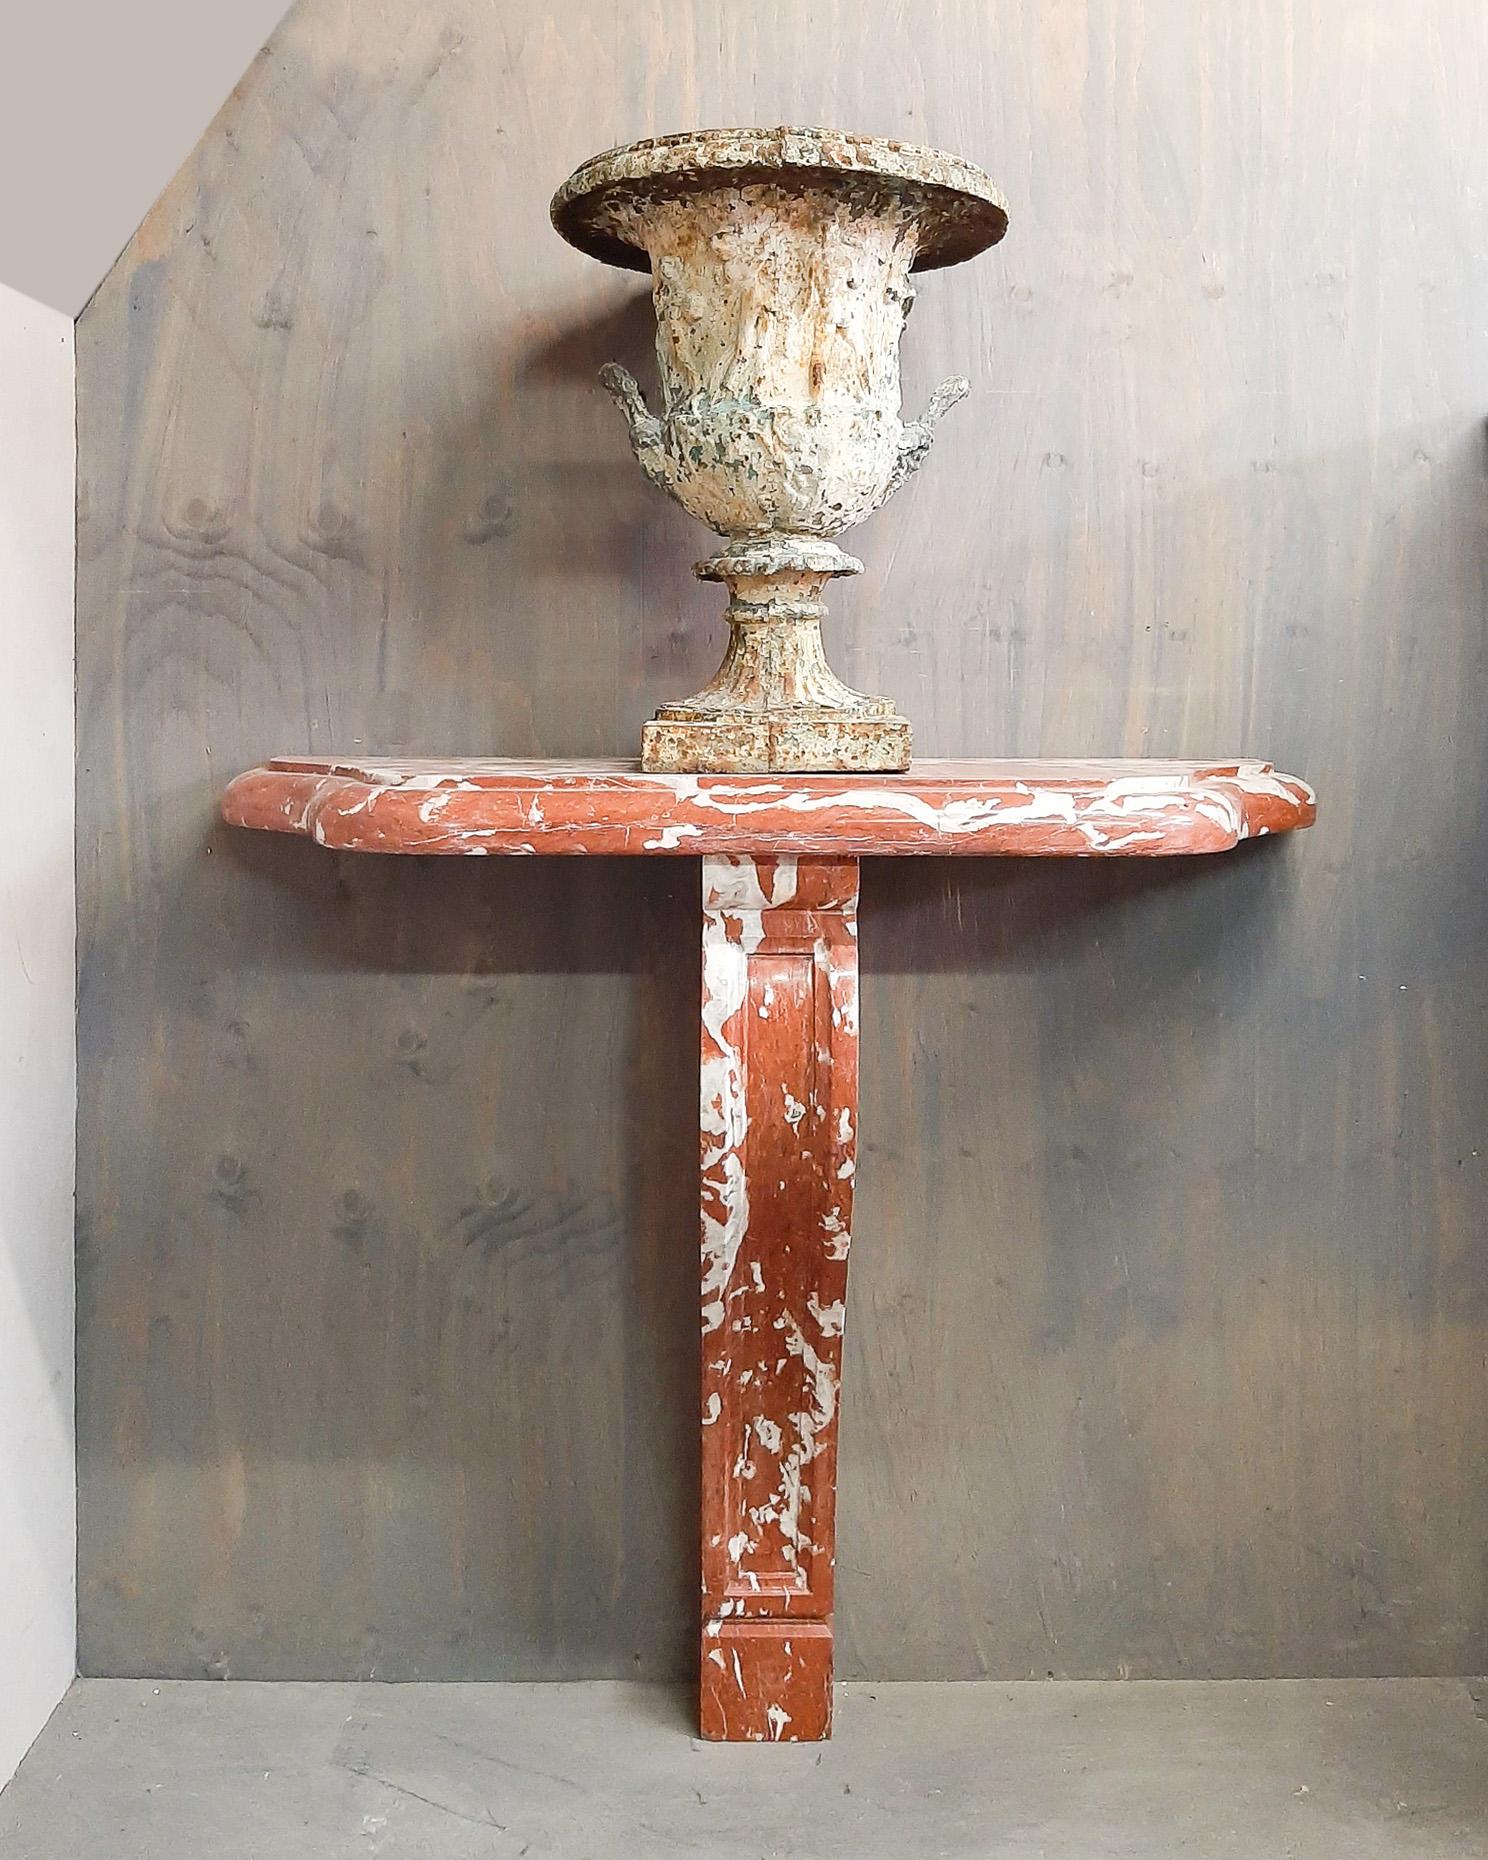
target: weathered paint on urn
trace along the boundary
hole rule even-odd
[[[652,414],[631,374],[612,362],[601,377],[627,416],[633,450],[647,477],[729,542],[696,573],[728,583],[730,642],[719,675],[691,700],[664,707],[643,732],[642,765],[656,771],[883,770],[908,766],[911,729],[889,700],[851,691],[827,666],[820,635],[825,580],[862,567],[830,539],[870,515],[925,458],[939,418],[969,390],[959,376],[940,385],[920,419],[902,421],[898,344],[914,298],[911,273],[972,256],[1003,235],[1006,212],[987,176],[967,162],[932,150],[816,129],[719,130],[639,142],[585,163],[556,194],[552,220],[570,242],[604,260],[652,272],[662,412]]]

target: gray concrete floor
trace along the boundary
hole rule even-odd
[[[540,1686],[266,1684],[87,1680],[74,1686],[0,1801],[0,1854],[7,1860],[413,1860],[707,1856],[723,1860],[910,1860],[918,1855],[1032,1860],[1167,1860],[1168,1855],[1260,1860],[1480,1860],[1488,1853],[1488,1723],[1475,1707],[1488,1693],[1462,1680],[849,1686],[838,1689],[836,1738],[827,1746],[708,1746],[691,1737],[688,1696],[667,1689],[616,1684]]]

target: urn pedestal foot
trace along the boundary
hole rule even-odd
[[[694,569],[699,578],[728,584],[730,641],[719,670],[707,686],[690,699],[662,707],[642,731],[642,769],[652,773],[872,772],[906,770],[911,759],[911,729],[889,699],[857,692],[836,676],[826,658],[820,628],[826,609],[821,593],[828,578],[861,572],[861,563],[826,539],[776,534],[736,541]]]
[[[838,1401],[856,1148],[857,1058],[856,860],[717,856],[704,859],[701,1035],[702,1447],[700,1728],[708,1739],[798,1742],[826,1737],[830,1731]]]

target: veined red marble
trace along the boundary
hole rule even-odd
[[[837,1420],[857,1133],[858,968],[856,942],[858,862],[715,855],[704,860],[701,1070],[702,1386],[702,1635],[700,1721],[705,1738],[794,1741],[826,1737],[830,1729]]]
[[[917,761],[903,775],[647,775],[630,762],[415,761],[282,758],[240,776],[227,790],[222,811],[231,824],[305,835],[340,850],[432,854],[816,854],[834,858],[893,855],[1151,856],[1225,851],[1244,839],[1308,826],[1316,815],[1312,789],[1262,761]]]
[[[645,775],[631,762],[282,760],[239,776],[223,800],[229,823],[309,836],[329,848],[391,853],[701,855],[703,937],[701,1038],[702,1606],[700,1725],[709,1739],[798,1741],[828,1736],[831,1716],[837,1421],[857,1133],[858,857],[872,855],[1148,856],[1226,851],[1244,839],[1309,826],[1316,812],[1311,788],[1262,761],[915,762],[904,775]]]

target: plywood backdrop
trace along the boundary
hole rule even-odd
[[[90,1673],[472,1677],[681,1673],[690,1664],[694,1574],[696,869],[691,864],[388,862],[229,833],[213,817],[225,779],[271,752],[628,753],[657,701],[695,689],[717,661],[719,597],[688,574],[707,536],[644,484],[594,372],[610,356],[645,369],[651,319],[642,281],[583,260],[548,230],[546,199],[575,163],[607,143],[702,124],[801,121],[933,141],[983,161],[1011,200],[1008,241],[976,264],[926,277],[905,344],[908,404],[960,369],[976,384],[920,478],[851,541],[869,572],[834,591],[833,658],[847,677],[897,697],[929,753],[1266,753],[1316,780],[1324,822],[1296,844],[1167,868],[872,864],[863,876],[864,1133],[843,1436],[839,1642],[846,1676],[1452,1672],[1488,1666],[1487,630],[1488,16],[1468,1],[950,0],[934,5],[301,0],[81,321],[81,1659]]]

